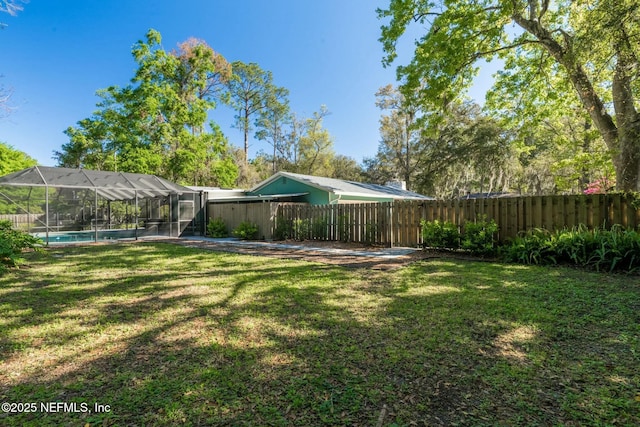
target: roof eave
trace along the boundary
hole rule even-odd
[[[293,174],[284,171],[280,171],[275,174],[261,183],[249,190],[249,192],[259,192],[257,190],[270,184],[275,181],[280,177],[284,177],[320,190],[338,194],[335,189],[331,187],[327,187],[323,186],[301,179]]]
[[[334,194],[342,196],[358,197],[377,198],[385,198],[397,200],[431,200],[427,197],[407,196],[394,195],[382,193],[367,193],[349,192],[339,191],[333,191]]]

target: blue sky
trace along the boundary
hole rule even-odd
[[[10,103],[16,109],[7,117],[0,119],[0,140],[28,154],[43,165],[56,165],[51,154],[69,140],[62,131],[94,112],[97,100],[96,90],[113,85],[126,86],[137,68],[131,54],[133,44],[144,37],[149,28],[154,28],[162,34],[164,50],[171,51],[180,42],[192,37],[202,39],[229,61],[255,62],[273,73],[275,84],[289,88],[291,108],[300,117],[309,117],[324,104],[331,112],[324,124],[334,139],[334,151],[361,161],[365,157],[374,155],[378,148],[380,110],[375,107],[375,92],[384,85],[395,82],[395,67],[384,69],[381,64],[383,53],[379,39],[381,22],[376,18],[375,8],[388,5],[386,0],[247,0],[243,1],[195,0],[174,1],[162,0],[119,1],[115,0],[30,0],[16,17],[0,13],[0,21],[9,25],[0,32],[0,84],[14,91]],[[242,133],[231,126],[234,112],[220,105],[211,116],[221,127],[233,145],[242,146]],[[413,41],[409,36],[400,50],[401,60],[408,61]],[[250,158],[261,149],[268,150],[266,143],[254,140],[250,148]],[[470,94],[481,98],[481,89],[476,88]]]

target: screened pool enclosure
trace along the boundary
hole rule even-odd
[[[83,241],[97,241],[148,236],[167,236],[176,237],[187,234],[202,234],[204,215],[202,211],[203,196],[197,192],[153,175],[35,166],[0,178],[0,219],[9,219],[17,229],[21,229],[43,239],[47,244]]]

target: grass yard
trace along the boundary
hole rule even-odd
[[[211,252],[160,243],[131,244],[60,248],[29,256],[31,266],[0,276],[0,402],[13,403],[12,413],[0,412],[0,426],[116,425],[397,426],[421,425],[524,426],[577,426],[640,425],[640,278],[561,269],[433,259],[394,271],[357,270],[304,262]]]

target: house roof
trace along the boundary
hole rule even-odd
[[[469,193],[465,195],[462,195],[458,198],[465,199],[476,199],[497,198],[505,198],[518,197],[519,195],[514,193],[498,192],[484,192],[482,193]]]
[[[256,186],[250,190],[251,193],[260,194],[260,190],[281,177],[285,177],[334,194],[348,196],[378,198],[390,198],[400,200],[404,199],[417,200],[431,200],[432,198],[413,192],[383,185],[357,182],[344,180],[285,172],[278,172]]]
[[[153,175],[119,172],[97,171],[81,169],[36,166],[0,177],[0,185],[53,187],[62,188],[89,189],[97,191],[100,196],[108,200],[130,200],[138,197],[142,198],[164,196],[171,194],[193,193],[195,191]]]
[[[301,193],[278,194],[260,195],[248,195],[246,194],[238,196],[222,197],[216,197],[208,199],[210,202],[219,203],[237,202],[258,201],[269,201],[274,200],[287,199],[304,196],[310,194],[306,192]]]

